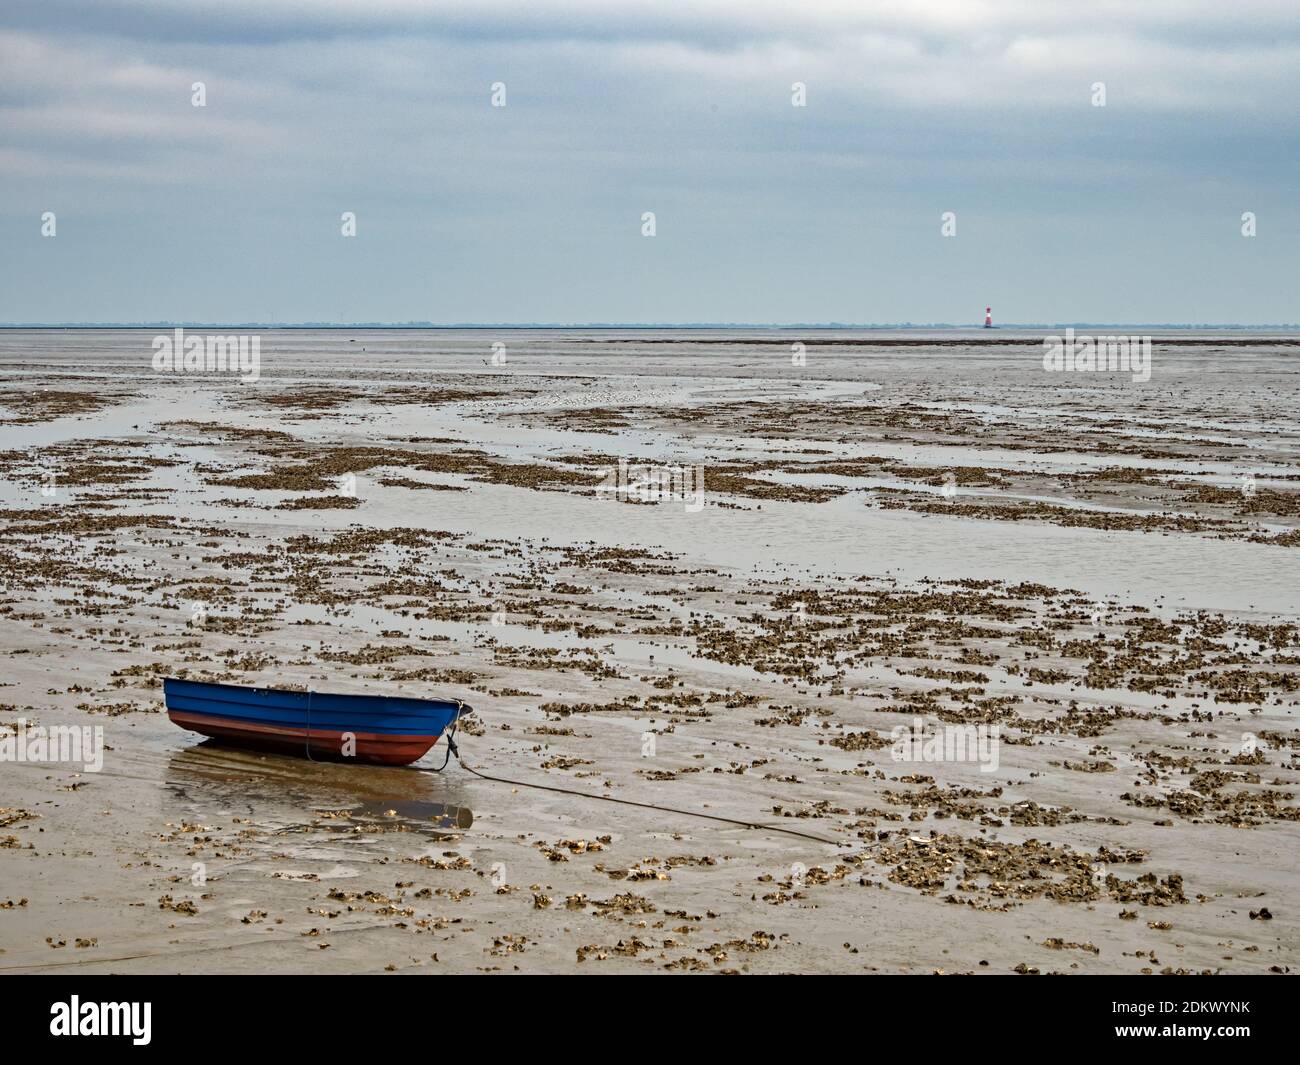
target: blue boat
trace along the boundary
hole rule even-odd
[[[448,729],[450,744],[460,717],[474,711],[459,700],[434,700],[400,697],[335,694],[250,687],[165,678],[164,698],[170,720],[183,728],[228,743],[325,760],[404,765],[421,758]]]

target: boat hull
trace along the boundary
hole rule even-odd
[[[224,743],[322,760],[392,765],[406,765],[425,755],[460,714],[470,712],[454,701],[299,692],[168,679],[164,680],[164,696],[169,717],[178,726]]]

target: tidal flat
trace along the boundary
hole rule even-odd
[[[0,330],[0,746],[0,880],[0,970],[113,972],[1286,973],[1300,965],[1300,730],[1300,340],[1288,335],[1156,335],[1149,382],[1120,372],[1047,373],[1040,335],[756,330],[262,330],[259,379],[153,370],[150,330]],[[465,699],[477,712],[458,737],[465,768],[438,746],[411,769],[331,764],[218,746],[171,724],[161,701],[164,676],[260,686]],[[103,768],[16,757],[21,728],[102,728]],[[900,729],[980,738],[958,756],[941,742],[899,748]]]

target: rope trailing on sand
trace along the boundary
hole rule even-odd
[[[712,821],[745,828],[784,834],[830,846],[843,846],[844,843],[786,827],[742,820],[723,816],[593,793],[552,785],[520,781],[489,775],[465,763],[455,742],[455,733],[464,704],[458,699],[457,715],[447,734],[448,751],[442,766],[435,769],[415,766],[410,767],[418,772],[438,773],[445,769],[451,757],[455,756],[466,771],[483,780],[573,796]]]
[[[543,790],[595,800],[615,803],[663,812],[704,819],[745,828],[781,833],[830,846],[843,846],[842,842],[780,826],[748,821],[695,811],[669,807],[610,796],[600,795],[562,787],[513,780],[487,775],[468,765],[461,760],[462,767],[472,774],[484,780]]]

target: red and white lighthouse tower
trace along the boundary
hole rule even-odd
[[[984,328],[992,328],[991,307],[986,307],[986,314],[984,324]]]

